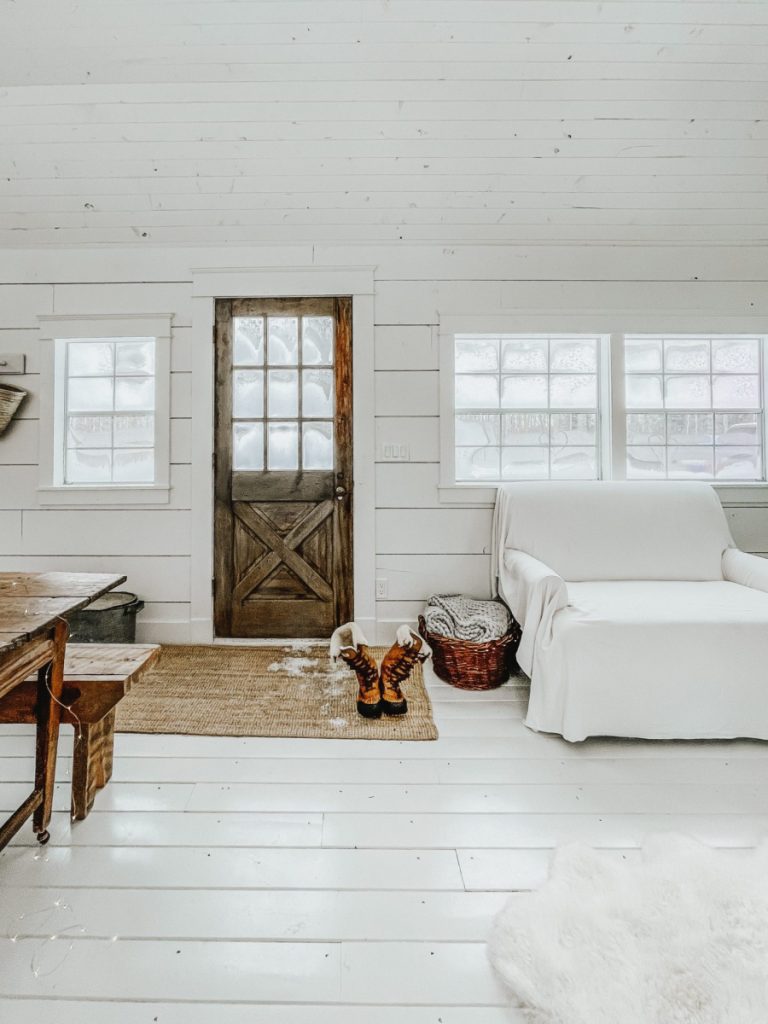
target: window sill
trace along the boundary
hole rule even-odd
[[[41,507],[51,506],[86,507],[153,505],[168,504],[170,499],[170,486],[163,484],[156,485],[118,486],[47,486],[38,488],[38,500]]]
[[[459,506],[476,507],[493,507],[495,503],[498,485],[484,484],[450,484],[438,486],[440,503]],[[768,482],[760,481],[738,483],[713,483],[714,489],[725,506],[768,507]],[[650,487],[656,481],[647,481]]]

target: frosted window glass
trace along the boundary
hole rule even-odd
[[[268,363],[275,365],[296,365],[298,361],[298,317],[268,317]]]
[[[99,450],[69,449],[66,454],[65,474],[67,483],[78,484],[103,484],[111,482],[111,452],[107,450]]]
[[[235,418],[261,418],[264,413],[264,374],[262,370],[233,370],[233,408],[232,413]]]
[[[597,418],[595,414],[556,414],[551,416],[551,445],[570,445],[591,446],[594,450],[596,445]],[[593,455],[596,459],[596,451],[593,450]]]
[[[628,408],[663,408],[662,376],[652,375],[627,375],[625,383],[626,387],[626,404]]]
[[[154,409],[154,395],[155,383],[153,377],[143,378],[115,378],[115,409],[119,411],[143,410],[150,411]]]
[[[241,365],[262,366],[264,361],[264,322],[262,317],[234,317],[234,326],[233,361],[235,365]]]
[[[670,446],[668,450],[668,474],[669,478],[695,479],[712,478],[714,474],[713,448],[703,446],[699,447]]]
[[[329,370],[314,369],[302,371],[302,384],[303,390],[302,403],[303,417],[329,417],[333,415],[333,371]]]
[[[594,373],[597,369],[597,343],[595,339],[580,339],[553,339],[550,343],[550,371],[555,372]]]
[[[264,469],[264,428],[263,423],[234,423],[233,428],[233,469],[239,471],[260,471]]]
[[[462,481],[499,480],[499,447],[470,447],[458,446],[456,450],[456,479]]]
[[[712,366],[713,372],[724,373],[758,373],[760,368],[759,353],[759,344],[757,339],[714,339],[712,345]]]
[[[625,362],[625,372],[630,373],[640,373],[661,371],[663,367],[663,348],[661,339],[647,338],[626,338],[624,352]]]
[[[718,445],[758,445],[760,440],[761,417],[754,414],[741,413],[743,414],[719,414],[715,416],[715,440]]]
[[[548,339],[505,338],[502,342],[502,371],[546,371],[548,367]]]
[[[333,318],[325,316],[304,316],[302,320],[302,358],[304,363],[308,365],[331,365],[333,361],[333,345],[334,339]]]
[[[761,449],[755,446],[747,447],[737,447],[719,447],[715,448],[716,478],[722,480],[758,480],[762,477]]]
[[[677,375],[665,377],[665,403],[668,408],[709,408],[712,404],[712,399],[709,376],[701,375]]]
[[[760,398],[759,378],[755,376],[728,374],[713,377],[713,400],[715,408],[755,408],[759,406]]]
[[[268,469],[273,470],[298,470],[298,423],[269,423],[268,428]]]
[[[71,378],[68,383],[67,407],[70,412],[112,411],[113,407],[113,378],[94,378]]]
[[[115,349],[115,369],[117,374],[155,374],[155,344],[154,339],[136,339],[138,340],[116,342]]]
[[[664,343],[664,368],[666,373],[677,372],[690,373],[703,372],[708,373],[710,369],[710,344],[708,339],[693,339],[666,339]]]
[[[549,431],[550,427],[548,414],[508,413],[503,415],[503,445],[514,445],[537,446],[549,443]]]
[[[118,415],[114,417],[114,438],[113,443],[115,448],[136,447],[143,447],[148,448],[153,446],[155,425],[153,414],[137,414],[135,415]]]
[[[455,378],[455,403],[457,409],[468,408],[499,408],[499,380],[498,376],[476,374],[472,375],[465,375],[457,374]]]
[[[662,414],[629,414],[627,418],[627,441],[628,445],[664,444],[666,440],[666,417]]]
[[[547,479],[549,475],[549,447],[521,447],[510,447],[502,449],[502,478],[506,480],[530,480]]]
[[[119,483],[149,483],[154,479],[154,451],[150,449],[116,449],[113,453],[113,481]]]
[[[457,373],[476,372],[497,372],[499,367],[499,338],[474,338],[472,339],[457,339],[455,345],[455,369]]]
[[[557,374],[550,377],[550,404],[554,407],[594,407],[597,403],[597,379],[595,375],[571,375]]]
[[[68,376],[88,376],[111,375],[114,368],[112,343],[105,341],[68,342],[67,349]]]
[[[498,415],[488,414],[460,414],[455,417],[455,444],[460,445],[498,445],[500,440],[500,423]]]
[[[713,444],[713,416],[709,414],[674,414],[667,417],[667,440],[669,444],[681,445],[704,444]]]
[[[597,478],[596,451],[594,447],[565,447],[553,448],[551,458],[551,475],[553,479],[592,480]]]
[[[67,446],[75,448],[108,448],[112,446],[112,418],[95,416],[70,416],[68,419]]]
[[[302,458],[303,468],[309,470],[331,470],[333,466],[333,427],[331,423],[312,423],[304,422],[303,427],[303,453]]]
[[[286,418],[296,416],[298,412],[298,372],[294,370],[269,370],[268,375],[268,415],[273,418]]]
[[[627,447],[627,461],[626,470],[628,479],[660,479],[666,477],[666,448],[662,446],[650,446],[646,447]]]
[[[547,377],[543,375],[521,375],[506,376],[502,377],[502,398],[501,403],[503,408],[511,408],[515,407],[526,408],[546,408],[548,403],[548,394]]]

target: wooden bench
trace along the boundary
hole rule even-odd
[[[60,722],[74,725],[71,802],[72,819],[83,820],[92,808],[97,790],[105,786],[112,774],[115,715],[115,707],[143,672],[158,658],[160,650],[158,645],[84,644],[68,644],[66,650],[62,703],[72,710],[62,709]],[[36,722],[37,680],[33,678],[27,680],[0,700],[0,724]]]

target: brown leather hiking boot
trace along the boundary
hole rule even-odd
[[[331,637],[330,651],[331,657],[335,659],[339,657],[354,670],[357,676],[359,687],[356,711],[365,718],[380,718],[382,711],[379,684],[379,672],[375,661],[371,654],[366,640],[356,623],[352,622],[340,626]]]
[[[407,702],[400,685],[409,678],[416,663],[425,661],[431,655],[431,650],[424,640],[406,625],[402,625],[397,631],[395,644],[389,650],[382,661],[379,680],[379,685],[381,696],[381,709],[385,715],[404,715],[408,709]]]

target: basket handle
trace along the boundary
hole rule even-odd
[[[424,617],[421,613],[418,617],[418,629],[420,634],[424,640],[428,642],[428,631],[426,627],[426,622]]]

